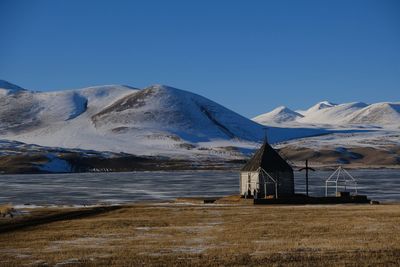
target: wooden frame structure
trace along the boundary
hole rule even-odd
[[[264,183],[264,196],[266,199],[267,195],[267,188],[268,180],[269,180],[273,181],[268,184],[274,184],[275,190],[275,197],[277,200],[278,196],[278,184],[276,180],[267,172],[262,168],[260,167],[258,171],[260,172],[263,177]],[[267,179],[265,179],[265,177],[266,175]],[[263,175],[265,174],[265,176]]]
[[[344,188],[345,192],[348,189],[354,189],[355,191],[356,196],[357,194],[357,180],[348,172],[341,166],[339,166],[329,177],[325,182],[325,196],[328,196],[328,188],[335,188],[335,192],[337,196],[338,192],[339,187],[340,188]],[[342,185],[340,185],[340,182],[345,183]],[[332,184],[334,185],[329,185]]]

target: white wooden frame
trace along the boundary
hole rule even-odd
[[[275,188],[275,198],[278,198],[278,184],[276,180],[267,172],[262,168],[260,166],[257,171],[262,174],[264,174],[273,182],[269,182],[269,184],[274,184]],[[264,179],[264,197],[266,198],[267,191],[266,188],[267,183],[268,179]]]
[[[347,188],[353,189],[355,190],[355,194],[357,194],[357,180],[348,172],[341,166],[339,166],[329,177],[325,182],[325,196],[328,196],[328,188],[335,188],[335,192],[337,196],[338,190],[339,189],[337,188],[344,187],[344,190],[347,190]],[[343,178],[344,184],[345,185],[340,186],[339,183],[342,180],[339,178]],[[334,185],[329,185],[332,184]],[[349,184],[350,186],[347,185]]]

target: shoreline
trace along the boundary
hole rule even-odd
[[[159,173],[166,172],[164,173],[179,172],[206,172],[210,171],[217,172],[232,172],[239,171],[240,167],[235,168],[225,167],[219,168],[196,168],[160,169],[121,170],[99,171],[70,172],[8,172],[0,172],[0,176],[5,175],[26,175],[49,174],[53,175],[60,174],[77,174],[100,173],[139,173],[144,172],[142,173],[150,172]],[[378,166],[357,166],[342,164],[335,165],[312,165],[317,171],[330,171],[335,170],[338,166],[342,166],[346,169],[351,170],[367,170],[375,171],[382,170],[396,170],[400,169],[400,165]],[[292,168],[300,168],[304,166],[300,164],[295,164]]]
[[[112,203],[102,203],[83,205],[85,204],[22,204],[4,203],[0,203],[0,207],[3,205],[9,205],[18,210],[24,210],[47,209],[52,210],[75,209],[86,209],[102,207],[117,207],[140,206],[155,206],[159,205],[163,206],[168,205],[174,206],[175,205],[187,205],[211,207],[220,205],[239,206],[246,205],[253,206],[253,199],[247,199],[248,203],[243,204],[235,200],[229,200],[229,198],[237,196],[230,196],[222,197],[218,196],[214,197],[207,197],[196,196],[192,197],[179,197],[163,201],[157,200],[144,200],[128,202]],[[313,204],[309,203],[299,204],[286,204],[279,203],[275,204],[267,204],[261,206],[284,207],[300,207],[323,206],[357,205],[373,205],[368,203],[335,203]],[[379,201],[379,203],[374,205],[400,205],[400,201]],[[217,200],[214,202],[207,202],[208,199]]]

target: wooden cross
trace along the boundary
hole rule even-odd
[[[314,171],[316,170],[310,167],[308,167],[308,160],[306,160],[305,164],[306,166],[302,168],[299,169],[299,171],[306,170],[306,195],[309,196],[308,183],[309,175],[308,177],[308,172],[309,170]]]

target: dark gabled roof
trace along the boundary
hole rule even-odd
[[[261,147],[253,156],[244,166],[240,171],[256,171],[260,167],[267,171],[283,171],[287,170],[289,171],[293,171],[292,167],[271,147],[266,141]]]

